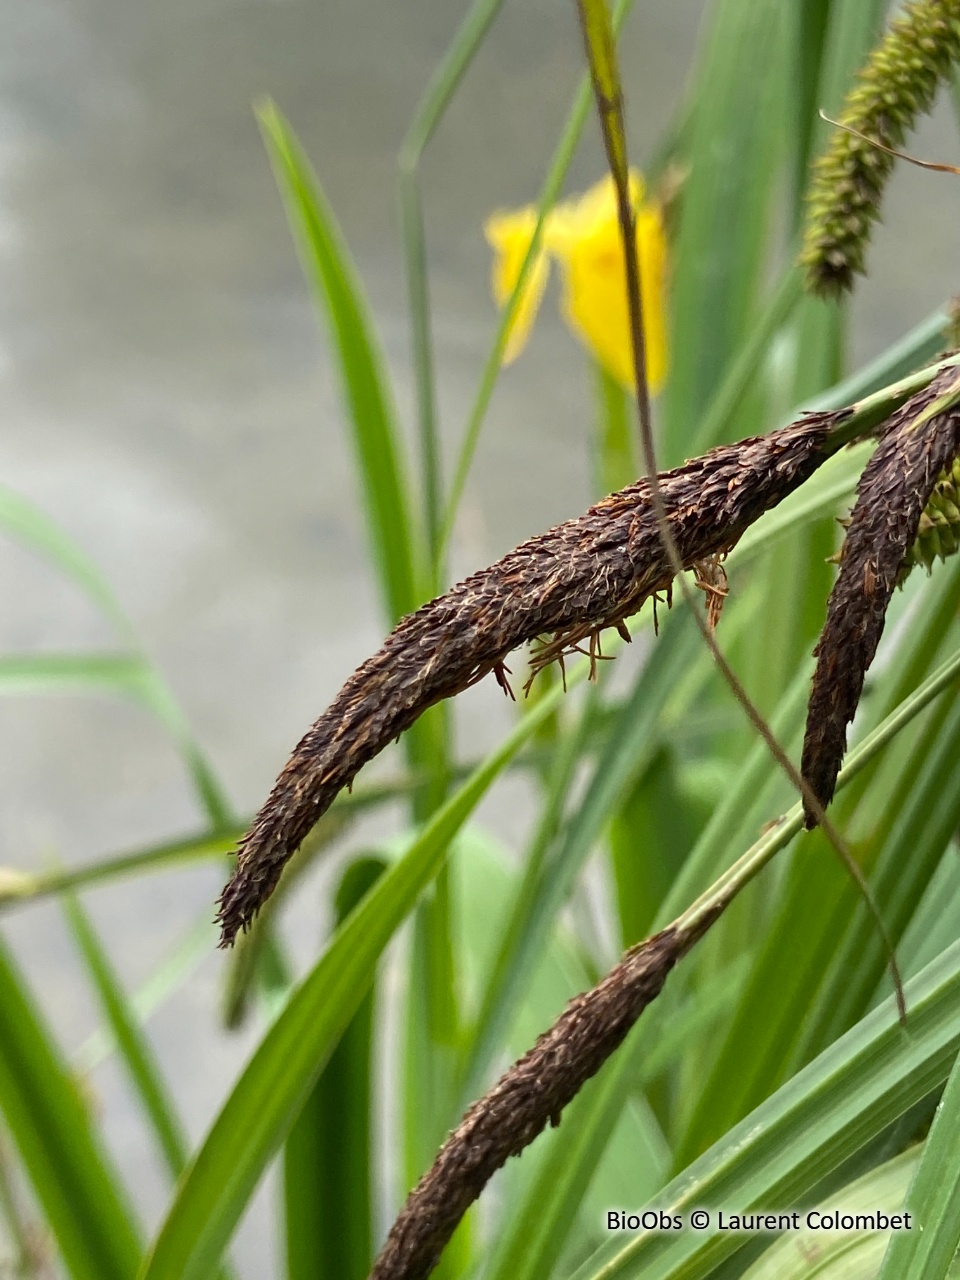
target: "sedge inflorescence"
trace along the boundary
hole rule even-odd
[[[923,565],[930,574],[937,559],[945,560],[960,549],[960,458],[955,458],[950,467],[942,470],[920,518],[917,536],[902,565],[898,582],[901,586],[913,568]]]
[[[806,267],[808,288],[825,296],[836,296],[851,288],[855,274],[862,274],[872,223],[878,218],[883,188],[896,158],[876,145],[898,148],[920,115],[930,110],[939,85],[948,77],[952,65],[960,63],[960,0],[917,0],[905,5],[867,61],[845,103],[838,128],[826,153],[815,163],[801,263]]]
[[[613,180],[608,176],[580,196],[557,205],[545,218],[542,241],[524,281],[507,338],[503,363],[514,361],[525,345],[546,287],[552,262],[556,263],[562,276],[562,313],[570,328],[607,372],[627,390],[634,387],[634,378],[624,254]],[[667,317],[666,313],[667,243],[660,205],[644,198],[644,185],[639,173],[631,173],[631,191],[635,210],[637,258],[640,270],[648,381],[653,394],[663,386],[667,371]],[[494,252],[492,288],[497,304],[504,307],[515,289],[537,225],[537,210],[529,206],[514,211],[498,212],[488,219],[483,230]]]

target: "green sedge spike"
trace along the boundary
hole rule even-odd
[[[937,559],[945,560],[960,549],[960,458],[956,458],[950,468],[941,472],[930,498],[921,516],[916,539],[904,558],[897,584],[902,586],[913,569],[922,565],[930,573]]]
[[[806,269],[808,290],[833,297],[852,287],[854,275],[864,273],[864,259],[872,222],[877,219],[884,185],[896,158],[882,147],[897,148],[922,114],[929,112],[939,85],[949,76],[952,65],[960,62],[960,0],[917,0],[905,6],[869,57],[846,100],[837,130],[827,151],[815,162],[808,200],[808,212],[801,263]]]

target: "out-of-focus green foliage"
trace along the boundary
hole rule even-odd
[[[955,771],[960,735],[953,657],[960,643],[960,568],[956,558],[906,582],[852,736],[851,766],[832,811],[868,878],[907,975],[908,1028],[897,1025],[878,938],[855,890],[821,835],[799,833],[799,818],[767,831],[795,801],[782,774],[743,721],[684,607],[632,624],[643,659],[623,677],[577,691],[585,665],[520,706],[514,730],[482,761],[457,759],[444,717],[425,719],[410,740],[404,780],[342,800],[315,848],[348,859],[333,930],[306,973],[295,975],[282,950],[283,912],[275,913],[232,977],[236,1017],[260,995],[261,1039],[204,1140],[191,1153],[141,1024],[152,1007],[184,981],[209,935],[194,933],[145,992],[126,993],[86,912],[67,900],[78,953],[105,1012],[106,1031],[84,1058],[117,1052],[142,1104],[144,1129],[179,1179],[152,1242],[134,1218],[77,1084],[13,961],[0,952],[0,1113],[64,1273],[85,1280],[203,1280],[217,1273],[235,1227],[272,1160],[283,1150],[287,1275],[360,1277],[407,1190],[469,1101],[629,944],[671,920],[757,842],[780,852],[670,979],[664,993],[563,1118],[505,1170],[446,1252],[442,1274],[504,1280],[806,1276],[948,1276],[960,1233],[960,1076],[960,877],[954,844],[960,813]],[[846,370],[843,306],[802,296],[793,260],[808,165],[827,140],[816,106],[836,110],[878,32],[886,7],[873,0],[717,0],[709,8],[681,116],[649,168],[650,188],[672,173],[670,379],[657,411],[661,465],[776,426],[806,406],[840,406],[874,393],[878,421],[894,396],[886,388],[939,350],[945,315],[937,313],[862,371]],[[368,528],[372,571],[391,622],[445,585],[446,548],[498,378],[512,307],[501,317],[446,485],[439,447],[419,162],[501,4],[476,0],[419,108],[401,154],[401,191],[419,408],[418,465],[409,464],[376,326],[345,239],[291,127],[271,104],[259,116],[311,287],[332,339]],[[0,490],[0,532],[25,542],[85,592],[116,629],[111,652],[0,656],[0,693],[123,695],[153,714],[179,750],[204,814],[199,831],[70,870],[0,871],[0,907],[30,911],[33,900],[203,858],[221,859],[243,828],[179,709],[97,570],[48,519],[16,495]],[[856,445],[752,529],[728,560],[731,590],[717,636],[788,750],[797,755],[814,641],[824,615],[838,515],[848,506],[870,445]],[[814,1256],[805,1237],[770,1238],[709,1231],[608,1233],[605,1209],[781,1209],[816,1204],[911,1211],[924,1232],[832,1239]],[[621,387],[584,363],[597,391],[596,424],[583,430],[601,486],[627,480],[636,449]],[[591,107],[583,84],[543,182],[518,301]],[[521,765],[535,821],[505,848],[486,831],[477,803],[498,804],[502,774]],[[397,842],[357,861],[348,814],[402,797],[413,801]],[[12,1240],[25,1239],[15,1196],[2,1193]]]

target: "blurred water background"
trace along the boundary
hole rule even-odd
[[[412,402],[405,292],[395,213],[395,152],[426,81],[467,7],[461,0],[169,0],[161,6],[98,0],[0,0],[0,482],[28,496],[65,527],[102,568],[184,706],[240,813],[256,808],[293,743],[383,634],[334,373],[304,286],[250,106],[259,95],[272,94],[300,134],[342,223],[373,305],[408,424]],[[516,0],[507,5],[428,152],[424,173],[441,416],[449,463],[495,326],[481,224],[488,211],[534,199],[578,78],[580,51],[571,4]],[[31,868],[56,859],[72,862],[188,833],[200,823],[189,785],[164,734],[137,709],[105,699],[0,700],[0,864]],[[524,537],[581,511],[592,495],[586,362],[548,303],[522,361],[503,379],[485,429],[455,541],[457,576],[487,563]],[[960,228],[957,180],[900,168],[870,260],[875,272],[854,303],[853,363],[876,353],[960,287]],[[230,1037],[216,1027],[220,958],[211,952],[186,987],[150,1020],[152,1038],[196,1140],[249,1052],[257,1028]],[[136,988],[197,921],[210,915],[223,871],[209,866],[117,884],[85,899],[129,988]],[[703,7],[697,0],[639,0],[623,41],[632,154],[642,164],[680,101]],[[0,543],[1,651],[94,649],[113,637],[75,590],[16,544]],[[99,1022],[55,905],[12,912],[3,924],[67,1050],[79,1047]],[[169,1193],[119,1072],[108,1062],[92,1073],[112,1148],[148,1222],[155,1223]],[[490,681],[458,709],[458,742],[474,756],[497,739],[512,714]],[[249,1213],[234,1250],[244,1276],[276,1275],[268,1187]],[[911,144],[916,154],[957,163],[956,126],[946,103]],[[306,889],[291,908],[291,935],[305,957],[315,951],[323,923],[318,889]],[[569,190],[582,190],[603,172],[592,129],[572,169]],[[484,819],[508,836],[523,816],[523,789],[514,785],[516,804],[485,806]],[[361,831],[361,841],[393,829],[389,814]]]

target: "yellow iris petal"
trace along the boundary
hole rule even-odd
[[[561,203],[555,208],[547,222],[545,239],[548,249],[560,255],[567,251],[572,242],[592,235],[598,229],[617,219],[616,189],[611,175],[607,174],[580,196]],[[637,171],[630,172],[630,191],[634,209],[640,206],[644,192],[643,180]]]
[[[549,254],[560,262],[564,277],[563,312],[569,325],[604,368],[626,388],[633,388],[634,382],[624,257],[621,245],[615,186],[609,174],[579,197],[563,202],[550,213],[544,226],[544,246],[533,262],[508,334],[504,363],[512,361],[523,349],[542,298],[549,274]],[[644,186],[639,173],[630,173],[631,195],[636,211],[636,247],[640,266],[648,382],[654,395],[664,384],[667,371],[667,319],[666,315],[667,245],[660,209],[652,203],[643,204]],[[504,307],[514,289],[536,225],[536,210],[531,206],[514,212],[494,214],[485,225],[486,238],[494,250],[492,288],[497,304]]]
[[[500,307],[505,306],[513,292],[532,239],[537,219],[536,211],[532,206],[512,212],[494,214],[485,222],[484,233],[494,252],[491,284],[495,300]],[[540,304],[549,274],[549,260],[542,248],[535,257],[521,293],[508,333],[503,363],[508,365],[523,349]]]
[[[608,178],[585,195],[578,208],[573,209],[558,223],[550,243],[564,270],[564,313],[570,325],[606,370],[626,388],[634,387],[633,366],[624,259],[612,183]],[[662,387],[667,373],[666,300],[667,250],[661,212],[654,205],[641,205],[636,216],[636,242],[641,278],[648,381],[653,394]]]

